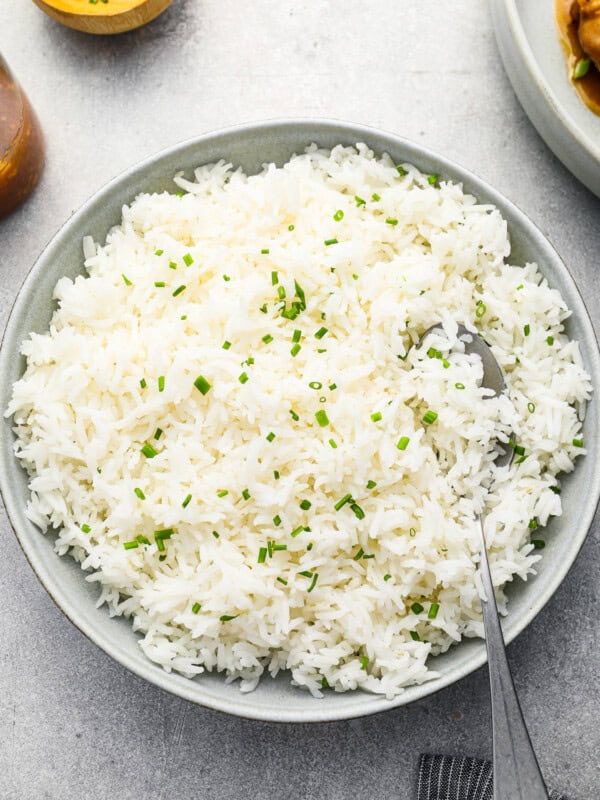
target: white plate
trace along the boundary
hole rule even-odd
[[[571,172],[595,194],[600,196],[600,117],[586,107],[569,80],[554,14],[554,0],[491,0],[492,16],[498,45],[506,71],[519,100],[534,126],[546,143]]]

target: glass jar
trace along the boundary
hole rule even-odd
[[[12,75],[5,61],[0,55],[0,217],[9,213],[25,200],[36,185],[43,166],[44,156],[43,138],[38,120],[26,96]]]

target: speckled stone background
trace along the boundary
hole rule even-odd
[[[327,116],[380,126],[436,149],[487,179],[532,217],[562,254],[586,299],[596,327],[600,326],[600,203],[565,170],[541,141],[517,102],[498,59],[488,10],[483,0],[344,0],[176,0],[164,15],[141,31],[109,39],[94,38],[59,27],[27,0],[0,0],[0,50],[24,85],[42,121],[47,141],[47,165],[40,188],[24,207],[0,224],[0,321],[1,327],[27,270],[59,225],[96,189],[133,162],[179,140],[233,123],[282,116]],[[414,798],[417,757],[422,750],[490,756],[489,705],[485,669],[422,702],[370,718],[337,724],[280,726],[235,719],[197,707],[166,694],[125,671],[85,639],[54,606],[25,561],[2,510],[0,517],[0,794],[1,800],[261,800],[265,799],[324,800]],[[508,650],[515,680],[545,776],[551,784],[569,791],[574,800],[593,800],[600,796],[599,537],[596,525],[567,579],[541,615]]]

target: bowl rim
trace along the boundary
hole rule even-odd
[[[505,218],[507,210],[534,239],[536,248],[555,263],[576,301],[580,303],[578,318],[586,334],[578,339],[589,344],[586,367],[592,376],[600,376],[600,350],[587,308],[571,274],[553,246],[529,217],[507,198],[469,170],[425,147],[386,130],[334,119],[302,117],[263,120],[231,126],[186,139],[147,157],[122,171],[92,194],[58,230],[43,249],[26,275],[12,305],[0,342],[0,375],[7,375],[9,359],[18,353],[24,334],[17,334],[19,312],[31,292],[48,253],[81,220],[85,219],[88,210],[128,180],[142,174],[148,168],[193,146],[199,146],[236,134],[260,134],[292,128],[306,133],[306,146],[328,133],[355,137],[356,143],[382,138],[407,154],[406,162],[427,158],[436,162],[443,174],[448,174],[451,180],[468,184],[468,192],[500,208]],[[0,452],[0,492],[10,524],[33,571],[56,605],[75,627],[104,652],[130,671],[165,691],[205,707],[244,718],[272,722],[319,722],[344,720],[386,711],[426,697],[469,675],[486,662],[484,641],[466,665],[455,665],[440,677],[409,688],[389,702],[377,694],[357,705],[348,704],[339,708],[307,704],[306,711],[302,713],[272,706],[252,705],[239,706],[237,689],[225,699],[198,689],[199,683],[182,678],[183,683],[173,680],[173,674],[154,671],[157,665],[145,657],[140,663],[89,624],[82,613],[64,600],[60,584],[30,544],[28,532],[20,528],[18,504],[10,489],[7,476],[16,463],[11,447],[1,447]],[[587,536],[600,498],[600,459],[592,463],[592,478],[579,511],[575,533],[569,541],[562,566],[551,575],[543,592],[535,594],[520,617],[513,621],[509,614],[503,625],[507,645],[517,637],[546,605],[566,576]],[[600,410],[594,402],[588,408],[600,421]]]

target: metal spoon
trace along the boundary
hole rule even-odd
[[[487,650],[492,713],[494,784],[494,800],[548,800],[548,794],[531,742],[521,710],[506,655],[505,648],[488,561],[482,518],[478,515],[477,522],[481,536],[480,572],[487,600],[481,600]],[[479,355],[483,366],[483,386],[493,391],[496,396],[505,391],[506,387],[502,370],[488,346],[481,337],[459,324],[458,336],[469,335],[472,341],[465,341],[465,353]],[[496,458],[497,465],[502,466],[509,464],[515,451],[509,447]],[[439,324],[428,329],[419,340],[419,345],[427,335],[436,330],[443,330]]]

